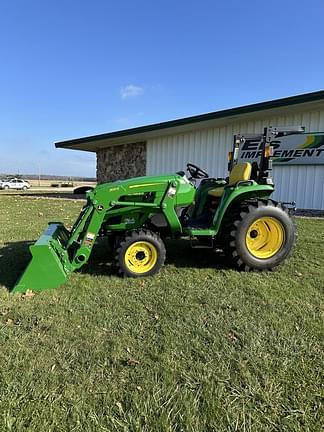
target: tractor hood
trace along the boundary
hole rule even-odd
[[[171,175],[149,176],[136,177],[122,180],[117,180],[113,182],[109,183],[105,183],[97,186],[98,189],[103,187],[106,189],[108,185],[112,187],[126,187],[139,188],[147,186],[154,186],[160,183],[164,184],[168,182],[174,181],[178,181],[182,179],[185,180],[182,176],[175,174],[169,174]]]
[[[194,198],[195,192],[195,188],[186,177],[176,174],[169,174],[171,175],[149,176],[137,177],[98,185],[94,190],[90,191],[87,195],[90,200],[94,200],[99,196],[109,193],[113,201],[115,193],[119,197],[122,191],[126,195],[138,195],[151,192],[162,193],[161,197],[166,193],[170,187],[175,188],[176,194],[176,204],[180,206],[185,205],[190,205]]]

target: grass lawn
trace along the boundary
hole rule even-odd
[[[167,264],[158,276],[142,280],[119,279],[110,266],[111,254],[103,241],[97,245],[89,263],[83,271],[72,275],[64,286],[32,296],[11,295],[7,293],[29,261],[28,242],[36,240],[50,220],[61,220],[68,226],[72,225],[83,204],[79,201],[0,195],[0,431],[164,431],[322,431],[323,409],[321,402],[323,377],[323,307],[324,265],[324,220],[297,218],[299,240],[293,256],[279,271],[272,273],[239,273],[228,268],[222,257],[208,250],[190,250],[187,241],[167,243]]]

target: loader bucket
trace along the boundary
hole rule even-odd
[[[13,289],[12,293],[25,292],[28,290],[37,291],[42,291],[48,289],[57,287],[65,282],[69,274],[72,270],[67,252],[65,248],[69,237],[69,233],[62,223],[50,223],[47,229],[34,245],[30,246],[30,250],[32,258],[25,271]]]

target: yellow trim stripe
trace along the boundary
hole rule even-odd
[[[165,183],[147,183],[149,184],[145,184],[133,185],[129,186],[129,188],[136,188],[143,187],[152,186],[161,185]]]

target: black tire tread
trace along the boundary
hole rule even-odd
[[[284,212],[289,216],[288,209],[279,202],[277,202],[271,199],[252,199],[241,202],[240,205],[232,209],[227,221],[226,220],[222,230],[223,244],[223,250],[227,259],[233,266],[242,271],[248,272],[249,271],[256,271],[273,270],[281,264],[280,262],[270,267],[262,268],[256,268],[252,265],[248,265],[244,260],[244,257],[240,256],[237,250],[236,239],[237,232],[242,222],[246,216],[255,211],[256,208],[265,207],[274,207],[278,208]],[[294,243],[287,254],[284,260],[288,259],[292,254],[297,238],[297,233],[294,221],[291,218],[294,229]]]
[[[114,263],[116,268],[119,275],[125,277],[142,277],[151,276],[154,274],[158,273],[164,264],[166,256],[166,251],[165,246],[161,238],[157,233],[147,229],[136,229],[134,230],[125,232],[124,236],[119,237],[115,250],[114,259]],[[144,239],[142,240],[148,241],[152,240],[158,247],[158,261],[156,265],[147,275],[143,275],[129,274],[123,265],[123,258],[121,255],[125,246],[140,239]]]

